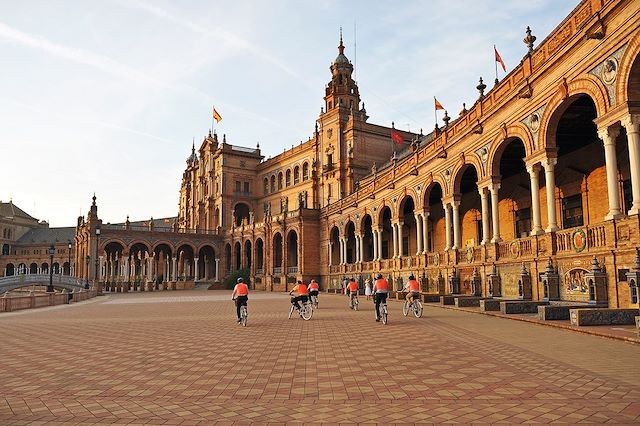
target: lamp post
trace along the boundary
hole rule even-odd
[[[90,257],[88,254],[85,259],[86,261],[86,266],[85,285],[85,289],[89,289],[88,279],[89,277],[89,269]]]
[[[99,240],[101,232],[101,230],[98,226],[95,231],[96,239],[95,265],[94,278],[95,285],[94,288],[98,289],[99,273]]]
[[[47,292],[49,293],[53,293],[54,292],[53,281],[53,259],[55,252],[55,248],[53,244],[48,248],[48,254],[50,255],[49,280],[49,284],[47,288]]]
[[[72,245],[70,241],[68,243],[68,275],[71,276],[71,253]]]

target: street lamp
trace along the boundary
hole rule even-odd
[[[95,288],[97,288],[99,279],[99,240],[101,232],[101,230],[98,226],[95,231],[96,237],[96,243],[95,264],[95,269],[94,274]]]
[[[71,276],[71,253],[72,245],[70,241],[68,243],[68,275]]]
[[[87,255],[85,261],[86,259],[86,266],[85,285],[85,289],[89,289],[88,279],[89,277],[89,269],[90,257],[91,256]]]
[[[50,275],[49,280],[49,284],[47,288],[47,292],[52,293],[54,292],[53,281],[53,266],[52,268],[53,263],[53,259],[55,252],[55,248],[53,244],[48,248],[48,253],[50,256],[50,265],[49,269]]]

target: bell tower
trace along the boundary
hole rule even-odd
[[[342,30],[340,30],[340,42],[338,48],[338,55],[330,67],[332,78],[326,87],[325,100],[325,110],[327,113],[337,109],[346,115],[352,110],[358,110],[360,101],[358,86],[352,77],[353,70],[353,66],[344,53],[344,46],[342,36]]]

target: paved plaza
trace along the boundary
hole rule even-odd
[[[640,421],[640,345],[522,322],[428,306],[422,319],[402,316],[400,303],[390,302],[390,321],[387,326],[375,322],[371,305],[361,297],[361,312],[348,311],[346,297],[321,294],[320,309],[308,323],[299,318],[287,319],[288,297],[277,293],[251,293],[248,328],[237,327],[230,292],[194,291],[109,295],[76,304],[0,315],[0,424],[179,424],[384,423],[506,422],[633,423]]]

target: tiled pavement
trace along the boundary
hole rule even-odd
[[[472,313],[426,307],[423,319],[402,317],[401,303],[390,303],[390,323],[385,326],[374,322],[372,308],[362,297],[361,312],[348,311],[346,297],[321,294],[321,306],[310,322],[286,318],[289,300],[281,294],[252,293],[249,306],[249,327],[235,326],[234,309],[227,292],[186,291],[108,296],[73,305],[0,315],[0,424],[177,424],[353,423],[494,423],[498,422],[633,423],[640,421],[640,345]]]

